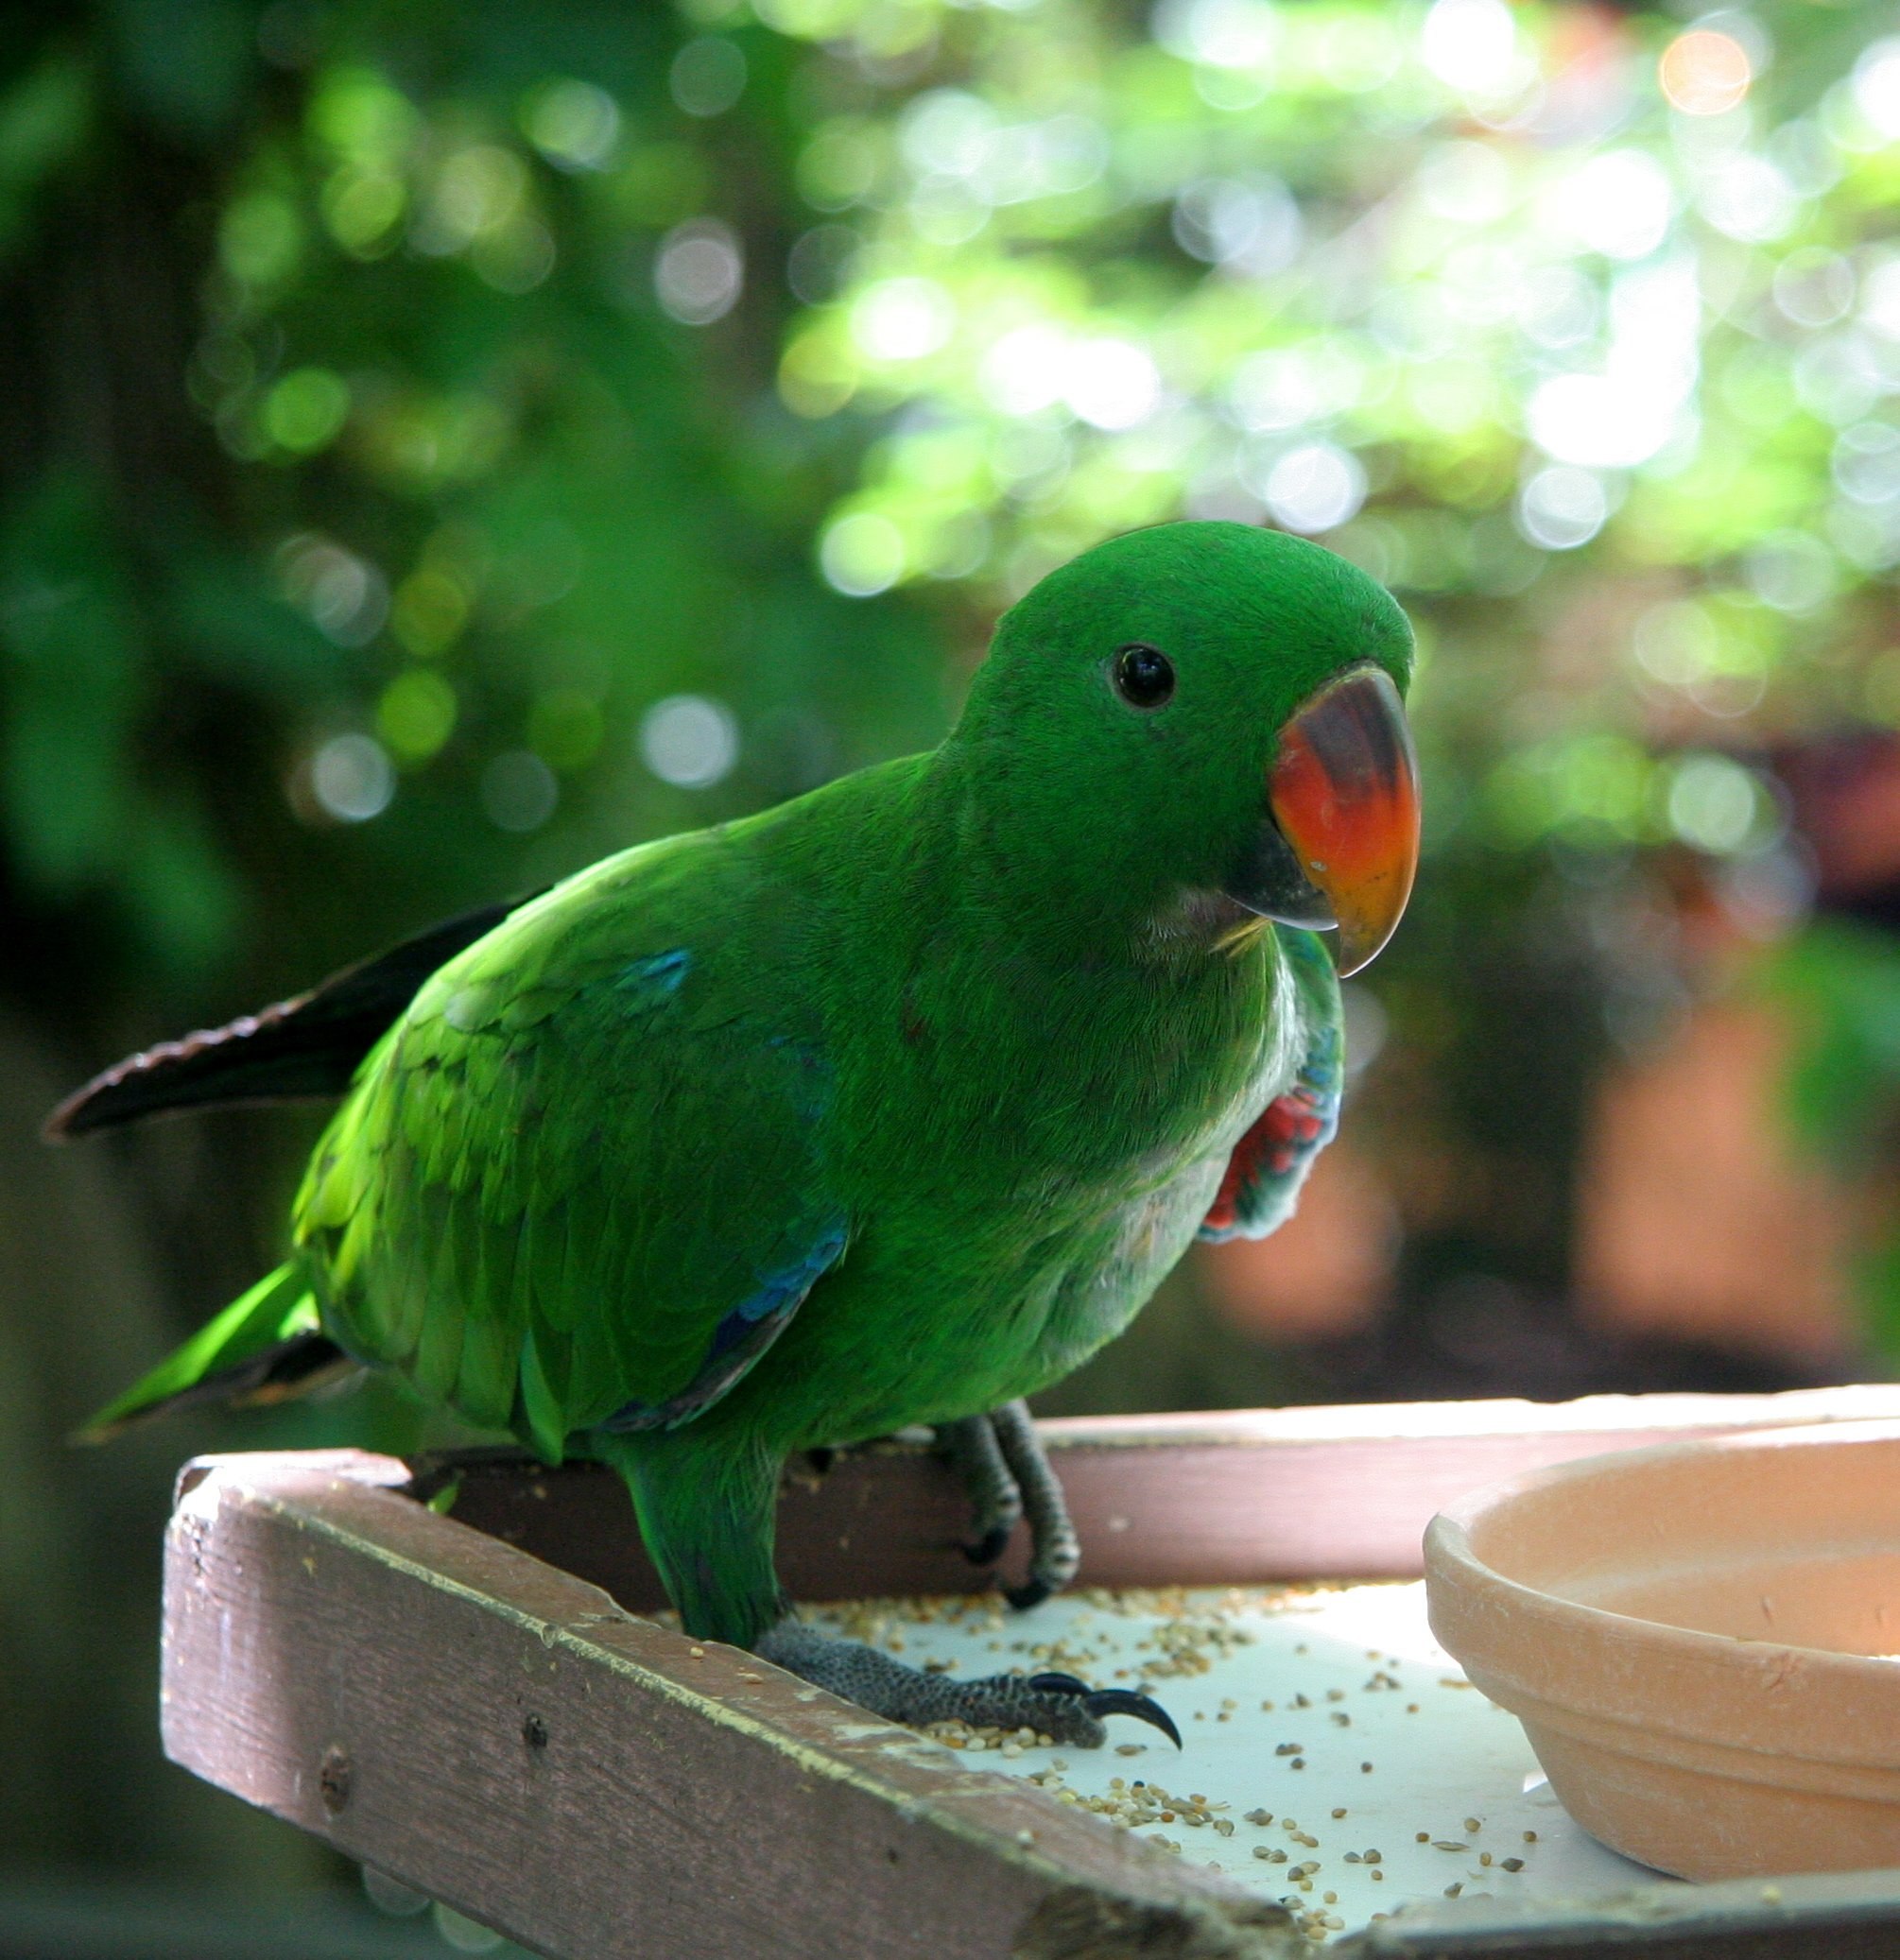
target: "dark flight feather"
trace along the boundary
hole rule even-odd
[[[214,1029],[199,1030],[130,1057],[94,1078],[59,1106],[45,1122],[44,1135],[58,1141],[173,1111],[199,1107],[331,1097],[346,1091],[359,1064],[432,973],[528,901],[519,898],[459,915],[367,961],[346,968],[314,989]]]

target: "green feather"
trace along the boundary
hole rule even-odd
[[[307,1273],[293,1261],[266,1276],[126,1392],[90,1418],[77,1434],[77,1439],[90,1442],[106,1439],[130,1420],[216,1376],[238,1367],[291,1336],[318,1330],[318,1314]]]
[[[648,1545],[692,1631],[749,1641],[779,1611],[770,1541],[776,1468],[788,1452],[987,1410],[1054,1382],[1123,1328],[1195,1235],[1240,1136],[1337,1033],[1338,996],[1305,937],[1249,920],[1223,889],[1261,831],[1265,787],[1288,716],[1343,669],[1371,662],[1407,682],[1410,634],[1395,604],[1354,566],[1308,542],[1232,524],[1162,525],[1101,546],[1048,577],[1005,616],[958,728],[938,750],[864,770],[749,819],[622,851],[521,906],[435,972],[367,1060],[317,1151],[294,1212],[294,1236],[326,1331],[352,1354],[404,1373],[427,1400],[484,1427],[503,1424],[550,1464],[576,1451],[607,1456],[630,1483]],[[1134,640],[1166,650],[1180,685],[1159,713],[1139,713],[1109,684],[1117,650]],[[217,1348],[250,1296],[199,1338]],[[107,1416],[162,1392],[144,1383]]]

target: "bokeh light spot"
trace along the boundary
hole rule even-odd
[[[320,195],[320,208],[327,227],[340,248],[352,256],[365,259],[379,256],[394,246],[396,230],[406,205],[407,190],[402,179],[390,171],[346,165],[330,175]]]
[[[1100,429],[1116,431],[1133,427],[1152,415],[1160,397],[1160,376],[1149,354],[1132,342],[1105,336],[1085,342],[1070,351],[1064,393],[1069,406],[1080,419]]]
[[[1559,224],[1587,249],[1617,260],[1639,260],[1654,251],[1667,234],[1675,200],[1668,173],[1656,159],[1643,150],[1628,147],[1601,152],[1562,177],[1553,195],[1554,215]]]
[[[819,557],[821,575],[834,589],[849,596],[865,597],[886,591],[899,580],[905,572],[907,556],[902,535],[890,520],[874,512],[862,511],[844,516],[827,527],[820,542]]]
[[[1280,24],[1275,9],[1265,0],[1162,0],[1153,15],[1153,33],[1157,42],[1183,60],[1224,69],[1256,69],[1270,60],[1280,37]]]
[[[1745,847],[1758,827],[1765,799],[1753,773],[1731,757],[1701,751],[1678,758],[1667,772],[1665,803],[1668,827],[1684,844],[1712,854],[1731,855]]]
[[[596,85],[577,79],[561,79],[544,84],[530,95],[523,108],[522,128],[534,146],[555,166],[571,171],[604,169],[613,158],[621,127],[620,110],[612,96]]]
[[[872,360],[895,363],[920,359],[936,352],[947,342],[955,329],[956,314],[950,296],[938,282],[919,276],[883,280],[872,285],[851,311],[851,335],[861,351]]]
[[[384,691],[377,708],[377,726],[384,742],[399,762],[414,765],[427,761],[440,751],[453,731],[458,713],[455,689],[437,672],[420,668],[398,676]]]
[[[259,193],[234,201],[224,213],[219,227],[219,256],[224,266],[233,277],[248,284],[262,284],[283,280],[293,270],[301,255],[303,226],[289,200],[271,193]]]
[[[1364,470],[1354,456],[1335,444],[1323,441],[1300,444],[1280,456],[1268,472],[1262,489],[1265,502],[1275,521],[1290,531],[1308,534],[1328,530],[1355,516],[1364,501],[1367,487]]]
[[[1900,141],[1900,37],[1887,37],[1874,42],[1858,56],[1852,75],[1851,89],[1854,104],[1878,137],[1888,142]]]
[[[1665,49],[1658,65],[1658,82],[1667,100],[1682,113],[1696,116],[1719,115],[1737,106],[1747,94],[1753,77],[1748,53],[1736,38],[1713,28],[1695,28],[1679,36]]]
[[[1805,531],[1787,529],[1767,534],[1751,547],[1744,557],[1744,574],[1748,586],[1764,604],[1780,612],[1800,618],[1819,611],[1833,598],[1840,579],[1836,557],[1820,539]]]
[[[674,101],[684,113],[700,118],[711,118],[724,113],[738,103],[748,79],[747,57],[737,43],[722,35],[705,35],[688,42],[676,53],[669,71],[669,83]]]
[[[1506,0],[1435,0],[1426,13],[1421,35],[1421,54],[1428,71],[1448,87],[1469,96],[1494,96],[1511,85],[1517,63],[1516,26]]]
[[[1550,551],[1577,549],[1595,537],[1608,518],[1608,500],[1601,483],[1590,471],[1561,465],[1539,472],[1525,485],[1518,497],[1516,514],[1519,529],[1530,542]]]
[[[731,711],[722,703],[706,696],[691,694],[669,696],[652,704],[642,717],[637,736],[641,758],[656,778],[682,788],[708,788],[724,779],[735,765],[739,751],[738,728]]]
[[[1774,270],[1772,291],[1776,307],[1794,324],[1814,329],[1830,325],[1846,315],[1855,298],[1856,280],[1853,266],[1843,255],[1824,248],[1805,247],[1789,253]],[[1900,322],[1900,307],[1896,307],[1896,322]],[[1895,290],[1895,300],[1900,302],[1900,290]]]
[[[983,356],[978,372],[981,386],[992,404],[1007,416],[1019,417],[1037,414],[1062,400],[1070,375],[1067,335],[1048,324],[1030,324],[1014,329],[995,341]]]
[[[341,376],[322,368],[309,367],[295,370],[273,385],[264,401],[260,419],[265,435],[278,447],[295,454],[312,454],[328,446],[340,432],[350,411],[351,392]]]
[[[551,817],[559,800],[559,784],[550,767],[541,757],[527,750],[510,750],[492,758],[482,772],[478,792],[484,812],[497,828],[510,833],[525,834],[540,828]]]
[[[667,234],[655,260],[655,291],[663,308],[674,318],[690,325],[707,325],[725,316],[737,301],[743,284],[743,257],[737,234],[721,221],[703,217],[685,221]]]
[[[381,572],[368,561],[326,539],[308,533],[296,533],[278,547],[276,561],[285,596],[302,609],[323,634],[337,645],[353,647],[366,645],[380,631],[389,612],[389,590]]]
[[[1632,647],[1642,669],[1666,685],[1685,689],[1715,669],[1721,657],[1720,634],[1707,609],[1695,599],[1670,601],[1646,610],[1635,621],[1632,634]]]
[[[395,773],[389,755],[378,742],[364,733],[347,733],[328,740],[318,748],[310,764],[310,791],[322,810],[339,821],[363,823],[378,816],[389,806],[395,791]]]
[[[425,659],[442,652],[459,637],[469,615],[469,598],[459,582],[440,570],[425,567],[406,577],[395,590],[389,625],[395,637],[407,652]]]

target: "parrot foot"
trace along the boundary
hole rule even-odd
[[[1164,1709],[1148,1695],[1126,1690],[1093,1690],[1072,1675],[1047,1672],[1031,1676],[1001,1675],[965,1681],[911,1668],[867,1645],[832,1637],[787,1616],[758,1641],[752,1650],[762,1659],[882,1717],[918,1728],[957,1719],[975,1728],[1030,1729],[1062,1745],[1095,1749],[1107,1740],[1103,1717],[1124,1713],[1150,1724],[1181,1747],[1179,1729]]]
[[[961,1546],[971,1564],[991,1566],[1000,1557],[1023,1513],[1022,1494],[1005,1461],[989,1414],[980,1414],[938,1426],[938,1442],[963,1482],[971,1505],[975,1540]]]
[[[1024,1585],[1003,1589],[1010,1606],[1027,1610],[1067,1586],[1080,1567],[1080,1549],[1059,1480],[1035,1432],[1026,1402],[1019,1399],[985,1414],[940,1426],[939,1438],[963,1480],[972,1504],[976,1539],[963,1548],[971,1562],[989,1566],[1000,1556],[1019,1519],[1027,1516],[1031,1539],[1030,1567]]]

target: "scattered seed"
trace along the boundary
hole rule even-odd
[[[1538,1833],[1533,1830],[1527,1830],[1522,1833],[1525,1844],[1538,1842]]]
[[[1273,1814],[1263,1809],[1257,1808],[1245,1814],[1245,1820],[1257,1826],[1268,1826],[1273,1822]]]
[[[1503,1859],[1500,1863],[1501,1868],[1506,1871],[1514,1872],[1521,1871],[1525,1866],[1525,1861],[1521,1858],[1513,1856]]]
[[[1331,1812],[1331,1816],[1336,1820],[1344,1818],[1348,1814],[1346,1809],[1342,1807],[1336,1807]]]
[[[1469,1849],[1469,1846],[1461,1841],[1442,1840],[1431,1840],[1432,1848],[1448,1852],[1461,1852]]]
[[[1442,1896],[1448,1899],[1455,1899],[1460,1894],[1462,1887],[1462,1882],[1455,1882],[1445,1887]]]
[[[1493,1854],[1488,1850],[1479,1852],[1478,1862],[1481,1866],[1490,1866],[1493,1862]]]
[[[1463,1821],[1465,1830],[1470,1833],[1477,1833],[1481,1828],[1481,1822],[1478,1818],[1467,1816]]]

